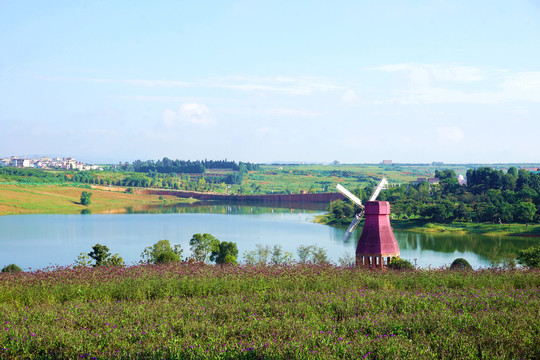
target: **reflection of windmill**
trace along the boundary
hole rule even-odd
[[[337,184],[337,190],[348,198],[361,208],[361,211],[355,215],[352,222],[344,235],[343,239],[347,240],[358,225],[364,215],[366,216],[363,230],[357,245],[356,254],[356,266],[379,267],[383,267],[385,262],[385,257],[387,265],[391,258],[399,256],[400,252],[389,221],[390,207],[389,203],[385,201],[375,201],[380,192],[388,183],[384,177],[378,185],[369,200],[364,207],[360,200],[341,185]]]

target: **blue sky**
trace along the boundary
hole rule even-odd
[[[184,159],[226,159],[257,162],[288,161],[362,163],[391,159],[397,162],[540,162],[540,1],[204,1],[0,1],[0,156],[34,154],[73,156],[88,161],[128,161],[166,157]]]

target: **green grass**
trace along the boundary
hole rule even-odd
[[[383,177],[389,178],[392,183],[404,183],[415,180],[419,176],[426,176],[425,171],[407,170],[376,165],[262,165],[260,171],[250,172],[243,184],[244,190],[251,191],[252,186],[259,186],[262,193],[279,193],[290,191],[297,193],[303,191],[321,192],[325,191],[336,192],[335,187],[337,183],[353,189],[359,186],[366,186],[371,181],[378,181]],[[233,191],[239,190],[239,186],[233,186]]]
[[[125,268],[50,269],[31,273],[0,275],[0,359],[84,358],[88,359],[145,358],[192,359],[415,359],[481,359],[485,358],[532,359],[540,355],[538,312],[540,305],[540,279],[538,271],[513,271],[491,270],[458,272],[441,269],[414,271],[376,271],[328,266],[309,266],[303,265],[248,267],[222,267],[197,264],[175,264],[162,266],[136,266]]]
[[[20,185],[0,185],[0,215],[25,214],[79,213],[83,210],[88,210],[94,212],[101,212],[110,210],[119,211],[127,207],[133,207],[154,204],[161,204],[165,202],[189,202],[189,199],[184,199],[172,196],[164,196],[164,200],[160,200],[158,195],[128,194],[121,192],[107,191],[95,189],[89,189],[90,185],[84,185],[80,187],[69,185]],[[93,194],[91,199],[92,203],[88,206],[84,206],[80,204],[80,198],[82,191],[88,191]]]

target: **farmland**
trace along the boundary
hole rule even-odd
[[[60,268],[17,274],[0,274],[0,357],[4,359],[82,358],[89,359],[138,358],[209,359],[388,359],[456,359],[504,358],[513,359],[534,359],[540,354],[538,312],[540,305],[540,279],[538,271],[501,270],[497,269],[465,272],[442,269],[413,271],[374,271],[325,265],[249,266],[220,267],[201,264],[177,263],[163,266],[145,265],[128,267]]]

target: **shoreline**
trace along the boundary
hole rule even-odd
[[[540,237],[540,225],[510,224],[475,223],[465,222],[435,223],[427,220],[417,219],[410,220],[398,219],[392,219],[391,224],[393,229],[410,232],[425,233],[449,234],[464,235],[473,234],[489,236],[512,236],[535,237]],[[342,227],[346,228],[352,220],[337,220],[326,214],[315,216],[314,222],[317,223],[337,227]],[[359,227],[363,226],[362,222]]]

